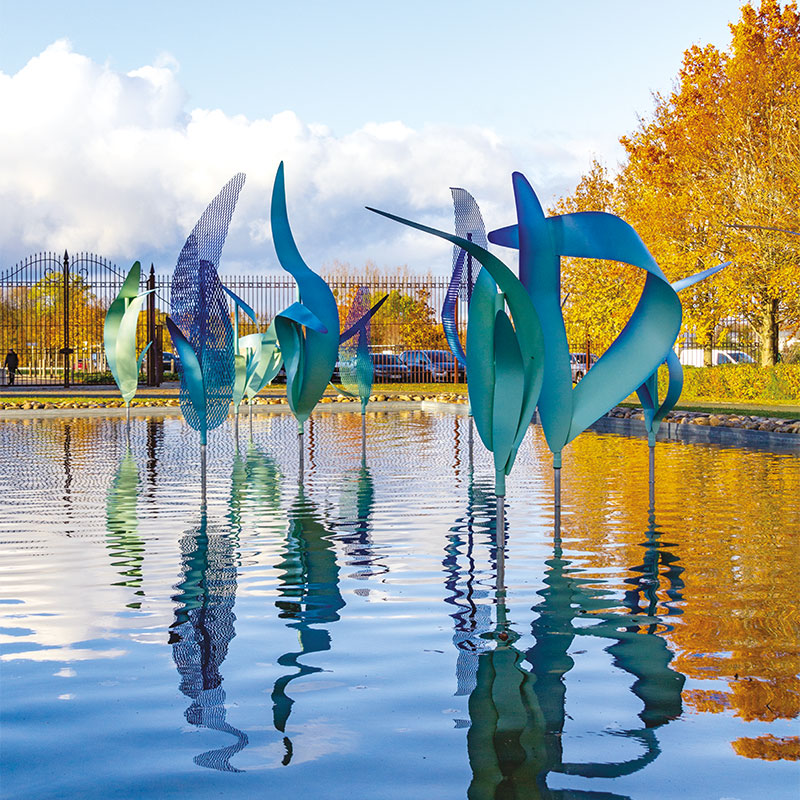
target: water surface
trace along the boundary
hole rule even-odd
[[[197,435],[176,419],[133,419],[130,451],[122,419],[82,418],[0,422],[0,668],[2,672],[2,796],[8,798],[262,797],[292,792],[327,798],[795,798],[798,790],[798,595],[800,471],[797,455],[667,442],[658,444],[654,503],[649,502],[646,441],[588,431],[564,452],[562,522],[554,531],[550,463],[540,428],[532,428],[508,483],[506,587],[498,586],[495,507],[490,459],[463,416],[394,412],[369,415],[366,466],[361,462],[360,417],[341,413],[317,414],[307,429],[304,484],[298,487],[296,425],[289,415],[257,416],[250,442],[245,424],[237,453],[228,426],[210,434],[208,503],[201,509]]]

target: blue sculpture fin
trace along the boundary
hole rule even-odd
[[[328,330],[314,313],[306,306],[299,302],[297,302],[280,312],[279,317],[291,320],[303,326],[311,329],[319,333],[327,334]]]
[[[255,313],[251,307],[243,300],[231,290],[223,284],[221,284],[223,290],[232,298],[234,302],[253,322],[257,322]]]
[[[488,232],[488,239],[491,243],[515,249],[519,249],[519,229],[517,225],[508,226]]]
[[[702,280],[720,271],[731,264],[732,262],[728,261],[674,282],[670,285],[677,292],[689,287]]]
[[[383,297],[374,305],[354,324],[340,335],[339,342],[341,344],[362,330],[388,298],[388,294]]]

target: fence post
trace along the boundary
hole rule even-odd
[[[73,351],[69,344],[69,277],[70,265],[68,253],[65,249],[63,261],[63,338],[64,345],[61,351],[64,357],[64,387],[69,389],[70,383],[70,356]]]
[[[156,362],[156,358],[161,356],[156,352],[155,329],[155,275],[153,263],[151,263],[150,273],[147,282],[147,288],[150,292],[147,296],[147,340],[150,344],[147,359],[147,386],[158,386]]]

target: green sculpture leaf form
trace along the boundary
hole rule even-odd
[[[139,293],[141,267],[140,262],[136,261],[129,272],[118,295],[109,307],[104,324],[104,347],[109,368],[126,405],[130,405],[138,386],[138,376],[143,358],[151,343],[146,345],[137,359],[136,352],[136,331],[139,313],[146,298],[150,291]]]
[[[545,344],[539,317],[523,285],[505,264],[483,248],[471,241],[374,209],[369,210],[401,223],[447,240],[463,249],[483,266],[476,282],[471,301],[467,334],[467,372],[469,376],[468,391],[476,427],[483,443],[494,454],[496,494],[505,496],[505,477],[510,473],[520,444],[532,419],[542,386],[544,364]],[[511,313],[513,327],[504,310],[506,303]]]
[[[336,303],[328,284],[307,266],[300,255],[290,229],[286,204],[283,162],[278,167],[273,189],[271,209],[271,226],[275,249],[282,268],[293,276],[298,286],[300,301],[276,317],[276,332],[285,363],[287,378],[287,399],[301,433],[306,420],[326,389],[332,376],[338,354],[339,336],[339,319]]]
[[[283,360],[277,337],[275,322],[273,320],[266,332],[252,334],[239,338],[239,347],[247,353],[247,372],[245,392],[250,401],[274,379],[280,370]]]

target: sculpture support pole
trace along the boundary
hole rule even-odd
[[[554,486],[554,508],[559,516],[560,518],[561,500],[561,468],[562,464],[560,451],[553,453]]]
[[[649,503],[652,508],[655,502],[655,448],[654,444],[651,444],[648,449],[649,453]]]
[[[234,412],[234,424],[233,428],[235,448],[237,452],[239,448],[239,408],[240,407],[236,406]]]
[[[130,427],[131,417],[130,410],[131,412],[130,404],[126,402],[126,438],[127,446],[130,447]]]
[[[298,431],[299,466],[298,478],[298,482],[302,483],[304,479],[304,445],[303,430],[301,426]]]
[[[473,434],[474,422],[473,417],[470,413],[469,418],[468,447],[469,463],[470,472],[473,467]]]
[[[253,402],[252,398],[248,400],[248,409],[249,431],[249,436],[252,441],[253,435]]]
[[[366,413],[362,410],[361,420],[362,438],[362,466],[366,466]]]
[[[497,595],[497,623],[498,627],[506,626],[505,585],[505,495],[498,495],[496,499],[496,517],[497,579],[496,583]]]
[[[207,447],[204,441],[200,446],[200,457],[201,479],[201,503],[204,508],[206,504],[207,492]]]

